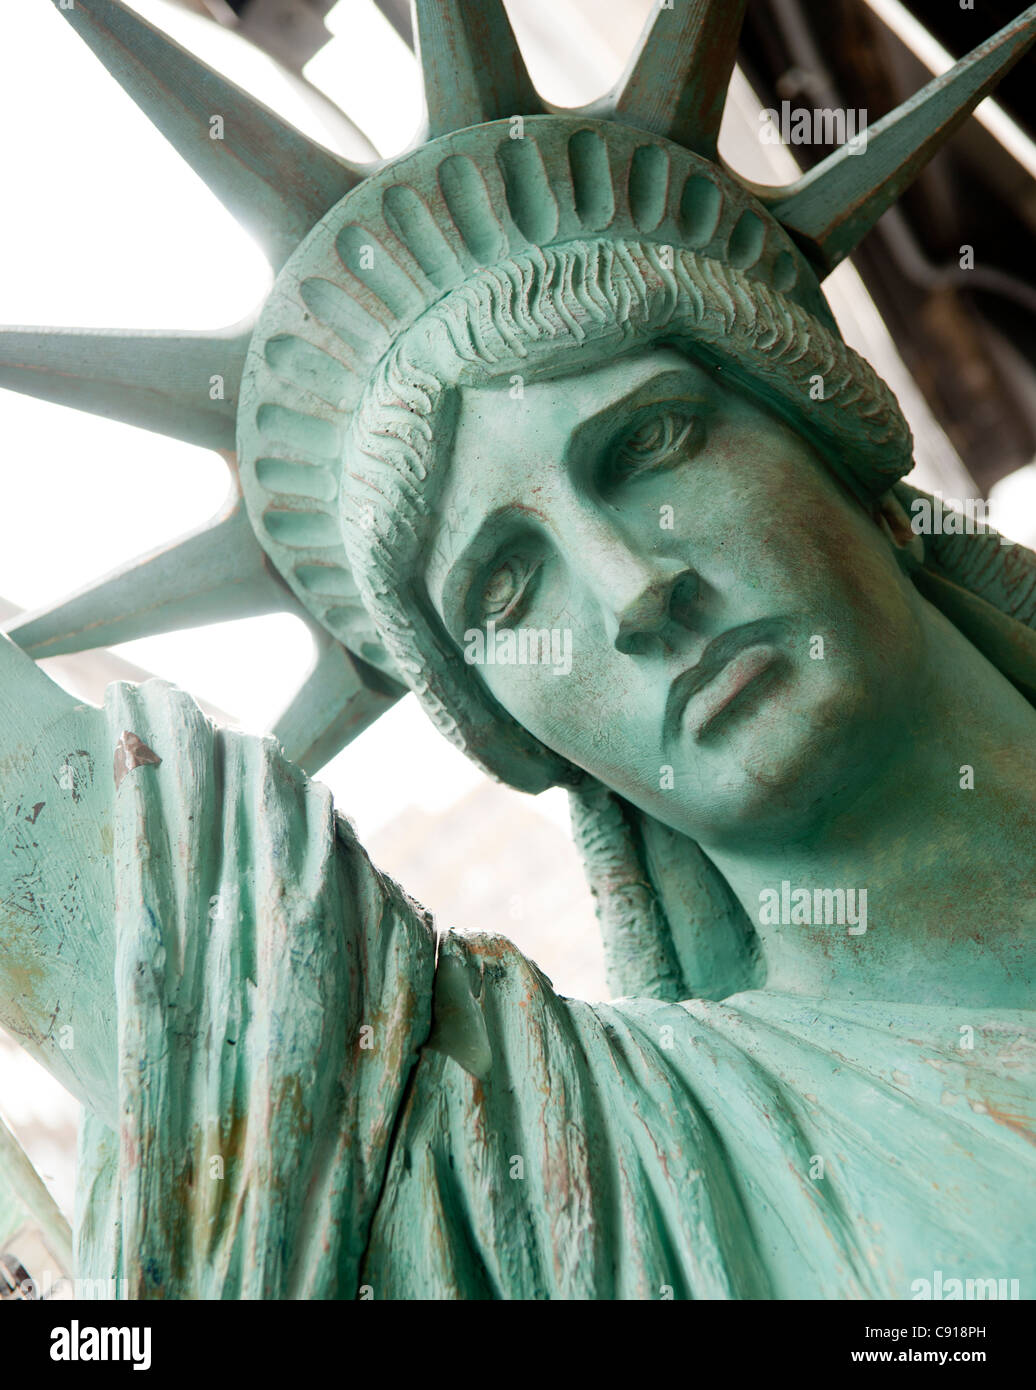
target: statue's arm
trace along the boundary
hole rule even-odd
[[[112,756],[102,711],[82,704],[59,688],[7,638],[0,634],[0,1022],[82,1102],[104,1116],[114,1108],[113,888],[111,808]]]

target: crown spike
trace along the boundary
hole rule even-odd
[[[73,1234],[68,1222],[28,1156],[4,1121],[0,1117],[0,1209],[4,1214],[4,1224],[9,1230],[12,1226],[10,1200],[14,1197],[18,1216],[12,1224],[18,1227],[26,1215],[30,1220],[29,1232],[34,1227],[45,1239],[64,1272],[71,1273],[75,1267]],[[41,1298],[50,1296],[45,1287],[36,1296]]]
[[[1036,4],[945,73],[868,129],[863,152],[845,144],[787,189],[755,191],[824,274],[828,273],[850,254],[886,210],[896,202],[938,150],[1036,40]]]
[[[317,645],[316,659],[298,693],[274,723],[272,732],[289,759],[311,775],[315,775],[340,751],[368,727],[405,693],[405,689],[356,662],[344,646],[321,629],[314,629]]]
[[[532,83],[501,0],[412,0],[413,22],[423,74],[429,138],[499,118],[543,113],[545,108]]]
[[[48,328],[13,328],[0,331],[0,386],[59,404],[101,415],[207,448],[233,450],[235,439],[235,411],[251,327],[248,323],[222,332],[165,332]]]
[[[256,237],[277,270],[308,231],[363,176],[356,168],[307,137],[175,43],[170,38],[114,0],[75,0],[74,6],[60,10],[109,71],[153,123],[203,179],[241,225]]]
[[[670,8],[660,8],[646,26],[632,60],[605,108],[613,119],[661,135],[706,158],[715,160],[720,126],[744,16],[745,0],[681,0]]]
[[[18,616],[6,630],[8,636],[32,657],[40,658],[96,649],[156,634],[283,610],[298,611],[295,599],[271,570],[252,529],[242,500],[238,497],[210,523],[158,551],[134,561],[52,608]]]

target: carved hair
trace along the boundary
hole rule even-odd
[[[808,437],[860,498],[877,498],[911,467],[911,436],[892,393],[863,360],[805,310],[737,270],[683,249],[600,239],[531,250],[478,273],[427,310],[382,359],[353,418],[346,447],[341,516],[346,549],[365,607],[375,620],[391,658],[443,734],[489,773],[530,792],[560,783],[576,789],[576,821],[618,990],[674,998],[738,987],[728,963],[718,970],[723,985],[687,978],[676,957],[658,893],[648,872],[643,830],[627,806],[532,737],[498,703],[462,659],[428,601],[422,580],[425,545],[448,466],[460,386],[479,386],[518,373],[526,381],[559,373],[566,349],[580,353],[578,365],[653,344],[671,344],[760,395]],[[719,884],[710,884],[704,897],[728,916],[727,926],[748,943],[743,913]],[[699,853],[698,876],[717,873]],[[817,376],[823,380],[823,399],[813,399]]]

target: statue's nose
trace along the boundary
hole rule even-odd
[[[607,515],[577,488],[561,485],[552,515],[559,544],[567,554],[573,574],[578,575],[600,607],[607,638],[621,652],[633,655],[642,649],[646,640],[656,638],[670,620],[684,620],[684,610],[696,599],[700,585],[698,576],[685,560],[653,552],[638,530],[617,517]]]
[[[606,628],[609,638],[619,652],[634,655],[640,651],[645,638],[657,637],[674,616],[674,606],[678,591],[682,603],[690,600],[692,590],[697,591],[697,582],[684,563],[653,557],[647,561],[629,555],[624,561],[616,563],[606,578],[609,597],[604,606]]]

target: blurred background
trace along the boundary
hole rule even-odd
[[[844,335],[895,389],[916,437],[915,484],[950,498],[989,498],[991,523],[1015,541],[1036,545],[1036,303],[1031,253],[1036,226],[1036,60],[1029,56],[935,159],[897,210],[888,213],[826,287]],[[48,0],[6,0],[0,10],[4,217],[0,218],[0,324],[215,330],[243,319],[270,288],[272,274],[260,251],[116,84]],[[558,790],[533,798],[490,783],[435,733],[411,697],[404,698],[320,772],[376,863],[434,912],[441,926],[493,930],[512,936],[566,994],[593,999],[607,993],[592,906],[569,832],[567,800]],[[223,459],[202,449],[32,398],[0,390],[0,622],[59,599],[131,559],[203,523],[219,510],[229,486]],[[357,160],[405,149],[421,119],[421,90],[406,0],[134,0],[131,7],[326,146]],[[823,145],[787,146],[761,138],[763,108],[842,106],[877,119],[1017,14],[1022,0],[965,8],[929,0],[751,0],[719,149],[730,165],[759,184],[785,183],[829,153]],[[42,664],[77,697],[98,702],[108,681],[161,675],[191,691],[215,719],[251,731],[266,731],[301,682],[314,654],[310,632],[297,618],[281,614],[151,638]],[[616,83],[657,0],[508,0],[507,7],[533,79],[547,100],[563,108],[591,101]],[[67,1215],[71,1210],[77,1106],[62,1088],[0,1033],[0,1110]],[[974,247],[974,269],[960,268],[963,246]]]

